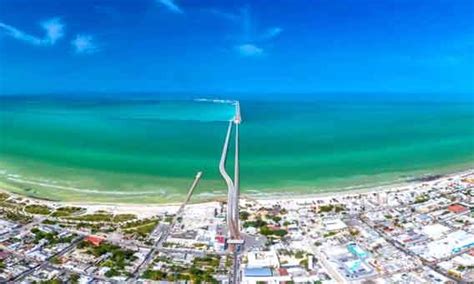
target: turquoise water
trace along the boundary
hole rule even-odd
[[[204,171],[204,176],[194,200],[204,200],[224,195],[225,187],[218,173],[218,165],[228,120],[233,116],[233,105],[207,102],[84,98],[80,99],[16,97],[0,98],[0,187],[35,197],[72,201],[149,202],[169,202],[181,200],[197,171]],[[302,194],[341,190],[396,181],[423,174],[433,174],[474,167],[474,104],[299,102],[265,102],[241,101],[243,121],[241,128],[241,181],[243,194],[260,195],[297,193]]]

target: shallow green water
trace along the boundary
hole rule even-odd
[[[106,100],[89,97],[85,99],[15,98],[1,98],[0,119],[0,186],[29,195],[53,199],[122,202],[162,202],[177,201],[182,198],[197,171],[204,171],[204,178],[197,191],[196,201],[223,195],[224,189],[217,168],[228,120],[233,116],[233,106],[224,104],[188,101]],[[474,167],[474,104],[406,104],[313,102],[295,103],[257,102],[244,101],[241,104],[243,119],[241,127],[241,177],[242,191],[253,195],[273,193],[311,193],[330,190],[339,190],[388,182],[416,175],[437,173]]]

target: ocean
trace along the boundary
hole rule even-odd
[[[2,96],[0,100],[0,188],[38,198],[66,201],[142,203],[158,203],[177,202],[183,199],[197,171],[203,171],[203,177],[192,200],[203,201],[225,196],[225,186],[218,172],[218,164],[228,122],[235,109],[231,104],[196,101],[145,98],[80,96],[69,97],[37,96]],[[241,194],[256,197],[277,195],[289,197],[304,194],[347,190],[393,183],[424,175],[445,173],[474,167],[474,105],[470,103],[308,101],[302,102],[294,101],[278,102],[242,100],[241,107],[243,121],[240,128]],[[233,167],[230,159],[227,167]]]

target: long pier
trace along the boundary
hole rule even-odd
[[[239,101],[236,101],[235,104],[235,114],[234,121],[236,124],[240,124],[242,120],[240,109],[240,105]]]
[[[237,101],[235,104],[236,109],[236,113],[234,118],[235,130],[235,146],[234,169],[234,188],[233,195],[234,207],[232,219],[234,220],[235,225],[237,228],[237,233],[234,239],[240,239],[239,224],[238,225],[239,219],[239,209],[240,187],[240,175],[239,152],[239,126],[242,120],[241,116],[240,107],[240,103]]]
[[[219,171],[223,178],[226,183],[228,191],[227,216],[227,222],[231,237],[238,235],[238,225],[233,218],[235,214],[235,187],[234,182],[227,172],[225,167],[226,163],[231,133],[232,131],[233,121],[230,121],[229,123],[227,132],[222,151],[222,153],[219,165]]]
[[[229,246],[229,250],[233,255],[233,267],[229,277],[229,283],[239,283],[239,279],[240,255],[239,257],[240,246],[243,242],[240,232],[239,223],[239,217],[240,177],[239,150],[239,126],[242,120],[240,109],[240,103],[237,101],[232,102],[235,107],[235,113],[233,118],[229,122],[228,128],[223,147],[219,166],[219,170],[227,186],[228,191],[227,210],[227,223],[229,231],[229,239],[227,243]],[[235,138],[234,173],[233,181],[225,169],[226,163],[232,129],[235,124]]]
[[[233,237],[234,240],[240,239],[239,220],[239,207],[240,187],[240,183],[239,179],[240,175],[239,162],[239,126],[240,120],[239,123],[235,123],[235,140],[234,173],[234,186],[232,198],[233,208],[232,215],[231,219],[237,229],[235,234]]]
[[[240,109],[240,104],[238,101],[234,101],[235,111],[234,117],[229,122],[227,132],[224,143],[221,157],[219,165],[219,170],[221,175],[226,183],[228,191],[227,214],[227,222],[230,234],[230,238],[233,242],[240,240],[239,219],[239,205],[240,187],[239,178],[240,174],[239,169],[239,125],[242,121]],[[225,166],[226,166],[227,155],[229,151],[229,142],[234,124],[235,126],[235,146],[234,169],[234,176],[232,181],[232,179],[226,170]]]

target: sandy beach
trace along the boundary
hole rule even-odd
[[[410,182],[398,183],[376,187],[369,187],[347,191],[325,192],[310,194],[298,195],[291,198],[281,195],[270,195],[267,197],[256,197],[241,195],[241,204],[247,201],[260,203],[263,206],[270,206],[275,204],[296,203],[329,203],[335,199],[356,197],[360,195],[368,195],[378,193],[422,189],[420,188],[431,187],[438,183],[445,182],[454,179],[461,179],[467,176],[474,174],[474,169],[467,170],[448,174],[428,180],[415,180]],[[24,196],[1,189],[3,191],[15,197],[21,198],[31,204],[43,204],[53,208],[65,206],[75,206],[85,208],[88,213],[93,213],[97,211],[106,211],[115,214],[133,213],[139,218],[147,218],[159,214],[167,213],[172,214],[180,207],[181,203],[155,204],[140,204],[118,203],[71,202],[61,202],[42,200]],[[192,203],[186,206],[188,210],[199,210],[211,207],[215,208],[220,204],[220,200],[197,203]]]

